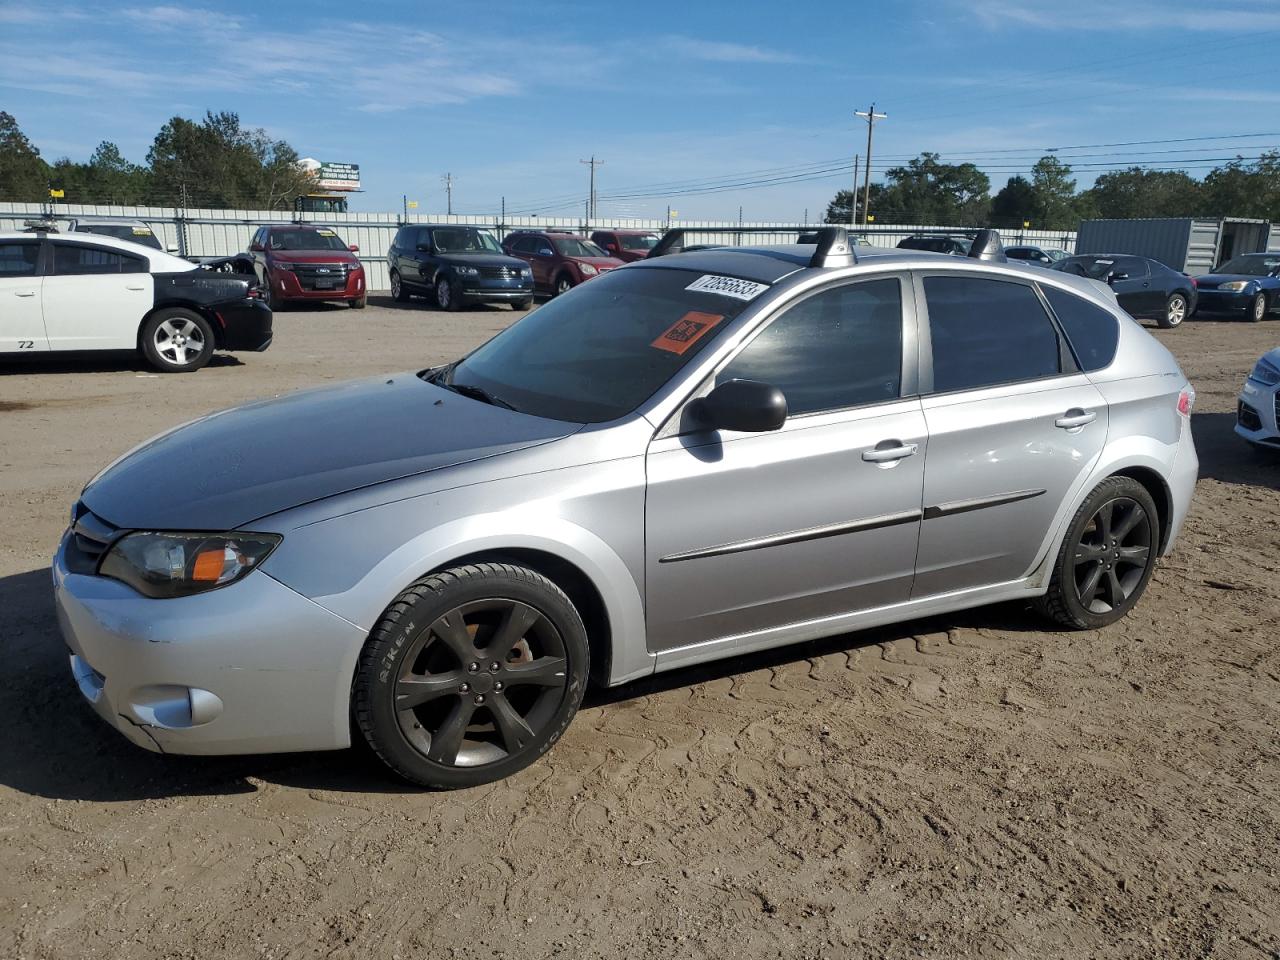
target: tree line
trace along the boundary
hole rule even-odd
[[[263,128],[244,128],[235,112],[208,112],[200,122],[174,116],[157,132],[143,166],[125,159],[117,145],[104,140],[85,163],[63,158],[47,163],[10,114],[0,110],[0,201],[47,201],[52,189],[61,191],[66,202],[75,203],[258,209],[292,209],[294,198],[314,187],[313,176],[298,166],[299,155],[287,142],[271,138]]]
[[[1091,188],[1079,192],[1070,165],[1048,154],[1035,163],[1028,177],[1015,175],[992,197],[989,177],[972,163],[951,164],[942,162],[938,154],[926,152],[906,164],[886,170],[884,182],[870,185],[869,214],[879,222],[1019,228],[1025,223],[1036,229],[1075,229],[1081,220],[1104,218],[1196,217],[1244,217],[1280,222],[1280,151],[1271,151],[1250,162],[1238,157],[1212,170],[1200,181],[1183,171],[1152,170],[1137,166],[1100,174]],[[863,194],[841,189],[828,205],[825,218],[828,223],[850,224],[852,212],[862,221]]]

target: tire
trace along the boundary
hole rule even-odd
[[[164,373],[179,373],[195,371],[207,364],[213,353],[215,345],[213,331],[207,320],[194,311],[185,308],[169,307],[155,311],[145,319],[139,334],[140,349],[144,357],[153,368]]]
[[[531,307],[533,302],[532,298],[511,302],[512,309],[518,312],[523,312],[529,310]]]
[[[283,303],[274,293],[269,276],[261,288],[261,295],[264,303],[273,313],[281,310]]]
[[[1186,295],[1180,292],[1175,292],[1168,297],[1163,315],[1157,318],[1159,327],[1169,329],[1179,326],[1188,317],[1188,300]]]
[[[552,581],[526,568],[503,563],[476,563],[428,575],[407,588],[386,610],[361,651],[353,692],[354,721],[373,751],[399,776],[423,786],[442,789],[471,787],[507,777],[536,761],[558,740],[576,712],[585,691],[589,668],[588,638],[581,619],[566,595]],[[419,701],[406,708],[404,698]]]
[[[556,278],[552,296],[559,296],[569,291],[575,285],[572,277],[568,273],[563,273]]]
[[[403,284],[397,271],[391,271],[390,276],[390,282],[391,292],[394,302],[401,303],[409,302],[410,294]]]
[[[436,303],[440,310],[457,311],[461,309],[461,298],[454,289],[452,281],[442,273],[436,280],[434,286]]]
[[[1265,319],[1269,308],[1267,294],[1263,292],[1259,292],[1251,301],[1247,313],[1247,319],[1252,322],[1259,322]]]
[[[1123,618],[1141,598],[1153,573],[1159,546],[1159,513],[1149,493],[1140,483],[1128,477],[1110,477],[1095,487],[1073,517],[1054,564],[1048,592],[1035,603],[1040,612],[1063,626],[1075,629],[1097,629]]]
[[[349,305],[352,309],[365,309],[367,305],[367,291],[358,298],[354,300],[348,301]]]

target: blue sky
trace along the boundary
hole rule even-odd
[[[872,101],[890,117],[876,127],[876,172],[926,150],[980,163],[997,188],[1047,148],[1280,130],[1280,76],[1271,68],[1280,45],[1280,4],[1274,0],[1078,0],[1039,4],[1024,0],[898,0],[894,2],[709,2],[705,0],[572,3],[555,0],[354,3],[335,0],[180,5],[0,0],[0,107],[14,114],[45,157],[85,159],[100,140],[112,140],[139,162],[165,119],[226,109],[288,141],[305,157],[360,163],[365,187],[352,209],[397,210],[402,193],[420,201],[422,212],[444,210],[442,174],[455,175],[454,210],[489,214],[505,195],[508,213],[579,214],[588,188],[584,158],[597,155],[601,215],[661,216],[669,201],[685,219],[744,216],[747,220],[816,218],[852,175],[833,168],[865,146],[865,124],[851,115]],[[1280,135],[1251,139],[1071,149],[1083,185],[1108,165],[1142,162],[1203,172],[1197,162],[1280,145]],[[690,182],[732,181],[737,176],[814,176],[759,188],[680,195]]]

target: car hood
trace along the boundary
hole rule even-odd
[[[521,270],[527,267],[527,263],[521,259],[503,254],[465,253],[444,253],[437,255],[441,261],[452,264],[481,267],[487,265],[505,267],[517,270]]]
[[[312,390],[245,405],[205,417],[147,441],[96,476],[82,493],[83,504],[116,527],[179,530],[230,530],[281,510],[367,486],[498,455],[568,436],[580,425],[532,417],[465,397],[429,383],[411,372]]]
[[[358,265],[360,259],[353,253],[345,249],[341,250],[318,251],[312,250],[301,251],[277,250],[271,250],[271,262],[281,261],[288,263],[348,263]]]
[[[603,270],[613,269],[625,265],[623,260],[612,257],[571,257],[571,259],[579,263],[587,263]]]
[[[1257,276],[1230,274],[1210,274],[1196,277],[1197,285],[1209,288],[1214,288],[1224,283],[1238,281],[1260,281],[1267,278]]]

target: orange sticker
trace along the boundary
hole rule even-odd
[[[724,318],[724,316],[694,311],[690,311],[652,342],[650,346],[679,355],[683,354],[704,335]]]

